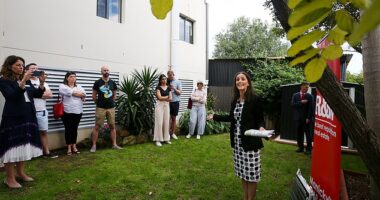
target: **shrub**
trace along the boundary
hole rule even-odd
[[[224,122],[219,122],[211,120],[207,120],[206,123],[205,130],[204,134],[207,135],[212,134],[216,134],[225,133],[229,131],[229,124]],[[188,134],[189,132],[190,111],[191,110],[186,110],[186,111],[182,113],[180,118],[179,121],[179,127],[180,133],[184,134]],[[227,113],[217,112],[217,114],[225,114]],[[207,114],[209,114],[213,112],[214,111],[208,111]],[[197,133],[196,130],[197,130],[197,126],[195,129],[195,134]]]
[[[117,123],[127,129],[131,133],[135,135],[148,132],[150,130],[154,127],[154,108],[155,102],[154,95],[155,91],[154,86],[158,79],[159,74],[157,73],[157,69],[152,70],[150,67],[144,67],[140,73],[136,70],[132,73],[131,77],[126,77],[122,80],[120,85],[119,90],[121,94],[118,98],[116,102],[116,107],[118,111],[117,116]]]

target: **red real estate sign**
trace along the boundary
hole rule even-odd
[[[317,91],[316,104],[316,112],[314,134],[314,142],[312,158],[311,175],[311,184],[319,199],[332,200],[339,199],[340,180],[341,142],[341,125],[337,118],[323,97]]]
[[[315,122],[312,159],[311,174],[311,185],[318,197],[318,199],[331,200],[338,200],[339,198],[341,163],[341,125],[331,109],[322,95],[317,91],[315,114]],[[340,81],[340,61],[338,60],[330,61],[327,63]],[[319,48],[325,48],[330,44],[325,40],[318,45]]]

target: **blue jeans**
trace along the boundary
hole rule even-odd
[[[206,110],[204,105],[198,106],[194,106],[193,104],[190,115],[189,130],[189,134],[192,135],[194,134],[194,130],[197,123],[198,123],[198,130],[197,134],[199,135],[203,135],[204,133],[205,126],[206,120]]]

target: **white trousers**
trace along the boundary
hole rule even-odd
[[[154,132],[154,136],[153,140],[161,142],[166,141],[170,141],[169,128],[170,117],[169,108],[169,102],[165,101],[159,101],[158,99],[156,104],[155,111],[155,121]]]

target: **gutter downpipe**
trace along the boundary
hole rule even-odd
[[[174,19],[176,12],[175,5],[175,1],[173,1],[173,5],[170,16],[170,53],[169,57],[170,57],[169,63],[168,70],[174,70],[175,72],[175,60],[174,43],[174,32],[175,32],[173,24],[174,24]]]
[[[208,51],[209,47],[209,10],[207,0],[204,0],[205,5],[206,23],[206,53],[205,51],[206,55],[206,80],[209,80],[209,50]]]

